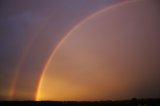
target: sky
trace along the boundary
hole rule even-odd
[[[15,0],[7,0],[3,1],[0,1],[0,53],[0,100],[77,100],[95,100],[118,99],[125,99],[134,97],[143,98],[155,98],[159,97],[160,81],[160,59],[159,55],[160,51],[160,20],[160,2],[156,0],[78,0]]]

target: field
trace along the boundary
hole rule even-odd
[[[160,99],[137,99],[133,98],[135,99],[127,100],[113,101],[109,100],[105,101],[80,101],[82,102],[74,101],[0,101],[0,106],[9,105],[25,106],[160,106]]]

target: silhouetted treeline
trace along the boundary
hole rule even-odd
[[[12,105],[13,106],[160,106],[160,99],[138,99],[134,98],[130,100],[113,101],[94,101],[96,102],[92,101],[93,102],[85,101],[78,102],[74,101],[0,101],[0,106]]]

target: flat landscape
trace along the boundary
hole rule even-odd
[[[109,100],[105,101],[80,101],[82,102],[76,101],[0,101],[0,106],[8,105],[21,106],[160,106],[160,99],[130,99],[132,100],[127,100],[113,101]]]

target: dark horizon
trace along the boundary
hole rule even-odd
[[[29,106],[27,105],[32,106],[49,106],[53,105],[56,106],[54,105],[61,106],[73,106],[71,105],[76,106],[74,105],[83,106],[160,106],[160,98],[158,99],[139,99],[133,98],[129,100],[117,100],[111,101],[113,100],[99,101],[0,101],[0,105],[23,105],[27,106],[25,105]]]

